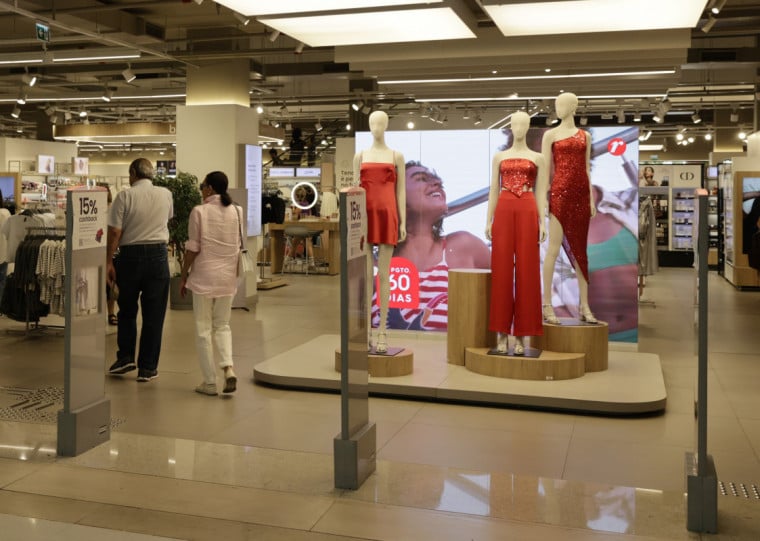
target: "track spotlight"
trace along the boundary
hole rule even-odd
[[[409,120],[407,123],[407,129],[409,129],[411,130],[415,128],[415,124],[413,120]]]
[[[704,140],[711,141],[713,137],[713,136],[711,132],[707,132],[704,137],[706,139]]]
[[[20,109],[17,104],[13,109],[11,113],[11,116],[16,119],[18,119],[20,115],[21,109]]]
[[[711,12],[716,15],[719,14],[727,2],[727,0],[718,0],[714,3],[716,4],[711,8]]]
[[[588,117],[586,116],[582,116],[580,119],[580,125],[585,126],[588,124]]]
[[[712,15],[710,15],[707,20],[706,22],[700,29],[703,33],[707,33],[711,31],[717,21],[717,19]]]
[[[204,0],[193,0],[197,5],[201,5],[202,4]]]
[[[112,91],[111,89],[106,87],[106,88],[101,98],[104,102],[110,102],[112,97]]]
[[[64,114],[64,118],[67,122],[71,120],[72,119],[72,115],[71,112],[67,111]]]
[[[233,15],[243,26],[247,26],[249,24],[250,20],[249,18],[235,11],[232,11]]]
[[[276,41],[279,37],[280,35],[280,31],[276,30],[274,30],[269,34],[268,39],[271,43],[272,42]]]
[[[127,65],[129,66],[123,71],[122,70],[122,75],[124,79],[127,83],[129,83],[136,79],[136,77],[135,73],[131,70],[131,66]]]
[[[22,75],[22,82],[30,87],[34,86],[36,84],[37,80],[37,76],[35,75],[31,75],[27,73],[26,73]]]
[[[739,118],[738,112],[734,111],[730,114],[730,121],[734,123],[738,122]]]
[[[17,98],[16,103],[20,105],[24,105],[26,103],[27,95],[23,87],[19,89],[19,93]]]
[[[474,120],[474,125],[478,125],[482,123],[482,119],[480,115],[479,113]]]
[[[741,128],[738,134],[738,138],[741,140],[745,140],[747,137],[747,136],[746,132],[742,129]]]
[[[691,118],[694,124],[698,124],[702,122],[701,116],[699,115],[699,111],[695,111],[695,113],[691,115]]]
[[[347,131],[351,131],[352,127],[350,123],[347,123],[345,127],[346,132]]]
[[[618,123],[621,124],[625,123],[626,117],[623,108],[619,108],[616,114]]]
[[[471,119],[470,118],[470,113],[468,108],[465,108],[463,114],[462,118],[465,120]]]
[[[264,108],[262,103],[261,102],[256,105],[256,112],[259,114],[263,114],[264,112]]]
[[[286,103],[283,102],[283,103],[280,108],[280,113],[284,115],[288,114],[289,111],[288,110]]]
[[[633,121],[636,122],[641,122],[642,118],[642,117],[641,113],[636,112],[633,116]]]
[[[371,107],[367,104],[366,104],[361,108],[361,112],[366,115],[369,115],[372,111]]]
[[[315,130],[317,131],[321,131],[323,128],[320,121],[317,121],[315,124]]]
[[[303,42],[299,42],[296,46],[294,50],[294,54],[302,54],[305,45]]]
[[[50,117],[56,113],[56,109],[51,104],[44,109],[45,114]]]
[[[82,118],[86,118],[88,115],[87,111],[83,110],[79,112],[79,117]]]
[[[362,100],[357,100],[357,101],[351,104],[351,106],[354,111],[358,111],[362,109],[364,105],[364,101]]]

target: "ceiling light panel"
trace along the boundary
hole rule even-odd
[[[217,3],[243,14],[250,16],[297,14],[320,11],[346,10],[347,6],[351,9],[379,8],[392,6],[440,3],[444,0],[353,0],[349,3],[344,0],[280,0],[276,2],[253,2],[249,0],[217,0]]]
[[[259,18],[260,22],[312,47],[424,41],[475,38],[476,36],[451,8],[430,8],[341,14],[333,15],[318,15],[310,17],[276,18]]]
[[[483,0],[483,7],[502,33],[506,36],[518,36],[607,32],[685,28],[692,28],[696,26],[708,0],[638,0],[634,2],[627,0],[575,0],[524,2],[505,2],[505,0]]]

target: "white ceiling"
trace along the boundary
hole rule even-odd
[[[760,0],[729,0],[709,33],[701,33],[711,2],[692,0],[681,10],[690,17],[688,27],[680,28],[505,37],[488,13],[488,0],[447,0],[442,4],[453,9],[475,35],[475,39],[306,47],[300,55],[293,52],[300,41],[284,33],[270,42],[272,28],[255,20],[244,26],[230,9],[209,0],[140,1],[136,0],[23,0],[0,2],[0,132],[13,136],[20,127],[26,135],[47,137],[49,120],[43,109],[55,108],[59,122],[82,122],[77,112],[87,109],[91,123],[173,120],[175,105],[184,103],[185,73],[191,66],[243,57],[250,62],[251,103],[265,105],[264,118],[303,127],[306,136],[316,121],[338,134],[349,118],[349,102],[360,98],[372,107],[382,107],[397,119],[426,113],[423,128],[441,126],[430,121],[428,106],[449,119],[449,126],[465,127],[469,121],[462,118],[465,109],[478,111],[484,118],[498,119],[516,108],[539,108],[542,115],[550,112],[553,97],[564,89],[582,96],[601,96],[582,100],[580,114],[590,115],[590,122],[617,122],[608,118],[622,108],[625,114],[642,113],[644,123],[660,130],[671,129],[699,108],[705,120],[700,127],[705,130],[736,109],[744,123],[754,123],[755,93],[750,85],[757,85]],[[101,48],[128,48],[140,52],[139,59],[53,62],[73,50],[90,53]],[[544,21],[554,5],[566,4],[576,8],[576,20],[591,21],[594,10],[588,1],[536,2],[531,20]],[[21,88],[25,68],[41,77],[28,92],[18,120],[9,116]],[[666,94],[674,104],[663,127],[651,123],[651,111]],[[480,77],[479,81],[384,84],[379,81]],[[2,58],[40,55],[42,64],[3,65]],[[45,47],[35,36],[34,23],[49,23],[51,40]],[[662,69],[671,73],[586,77],[582,74],[643,72]],[[128,64],[138,78],[128,84],[121,75]],[[108,104],[99,99],[105,88],[111,89],[114,99]],[[663,8],[685,0],[658,2]],[[657,12],[649,12],[648,20],[657,19]],[[286,2],[272,4],[285,11]],[[287,104],[287,116],[280,112],[283,103]],[[510,77],[514,79],[486,80],[490,77]],[[503,100],[516,93],[519,99]]]

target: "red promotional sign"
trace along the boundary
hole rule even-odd
[[[389,276],[390,292],[389,308],[416,309],[419,305],[419,276],[417,268],[412,262],[407,259],[399,257],[394,257],[391,259]],[[377,276],[375,282],[376,291],[379,291],[379,281]]]
[[[620,156],[624,154],[627,148],[627,144],[623,139],[619,138],[614,138],[609,141],[607,146],[608,152],[615,156]]]

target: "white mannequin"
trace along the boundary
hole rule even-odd
[[[543,313],[545,321],[554,324],[560,323],[554,312],[552,305],[552,281],[557,259],[564,235],[563,227],[550,210],[549,219],[549,243],[545,258],[543,272]],[[575,124],[574,117],[579,100],[575,94],[567,92],[559,95],[556,100],[555,105],[556,114],[561,121],[559,125],[545,133],[542,140],[542,153],[547,164],[552,164],[552,146],[554,142],[571,137],[577,133],[578,129]],[[576,261],[575,269],[579,287],[580,314],[582,319],[591,323],[597,322],[590,309],[588,302],[588,284]],[[590,169],[591,137],[589,133],[584,131],[586,138],[586,170],[589,181],[590,213],[589,220],[596,214],[596,210],[592,185],[590,181]]]
[[[394,151],[386,145],[384,136],[388,125],[388,115],[382,111],[375,111],[369,115],[369,123],[370,131],[373,137],[373,143],[369,148],[359,152],[355,155],[353,163],[354,183],[359,185],[361,166],[362,162],[391,163],[395,165],[396,171],[396,199],[399,222],[399,232],[398,241],[403,242],[406,237],[406,200],[405,161],[403,156],[400,152]],[[376,349],[379,354],[387,351],[387,317],[390,294],[390,285],[389,276],[391,259],[395,246],[388,244],[379,244],[378,249],[378,259],[377,263],[379,283],[378,299],[380,306],[380,319]],[[372,257],[368,257],[367,262],[367,299],[369,299],[369,321],[371,322],[371,305],[374,277]],[[369,341],[371,346],[371,324]]]
[[[487,221],[485,236],[490,241],[492,237],[492,226],[494,214],[501,189],[500,165],[503,160],[513,158],[522,158],[534,162],[538,169],[538,175],[536,181],[536,200],[538,213],[540,237],[538,242],[543,242],[546,236],[545,221],[545,211],[547,203],[548,169],[543,155],[530,149],[526,142],[526,136],[530,126],[530,116],[521,110],[511,116],[511,126],[513,141],[509,149],[496,153],[492,161],[492,170],[487,213]],[[508,333],[497,332],[497,352],[506,354],[508,347]],[[515,355],[524,355],[524,336],[515,336]]]

